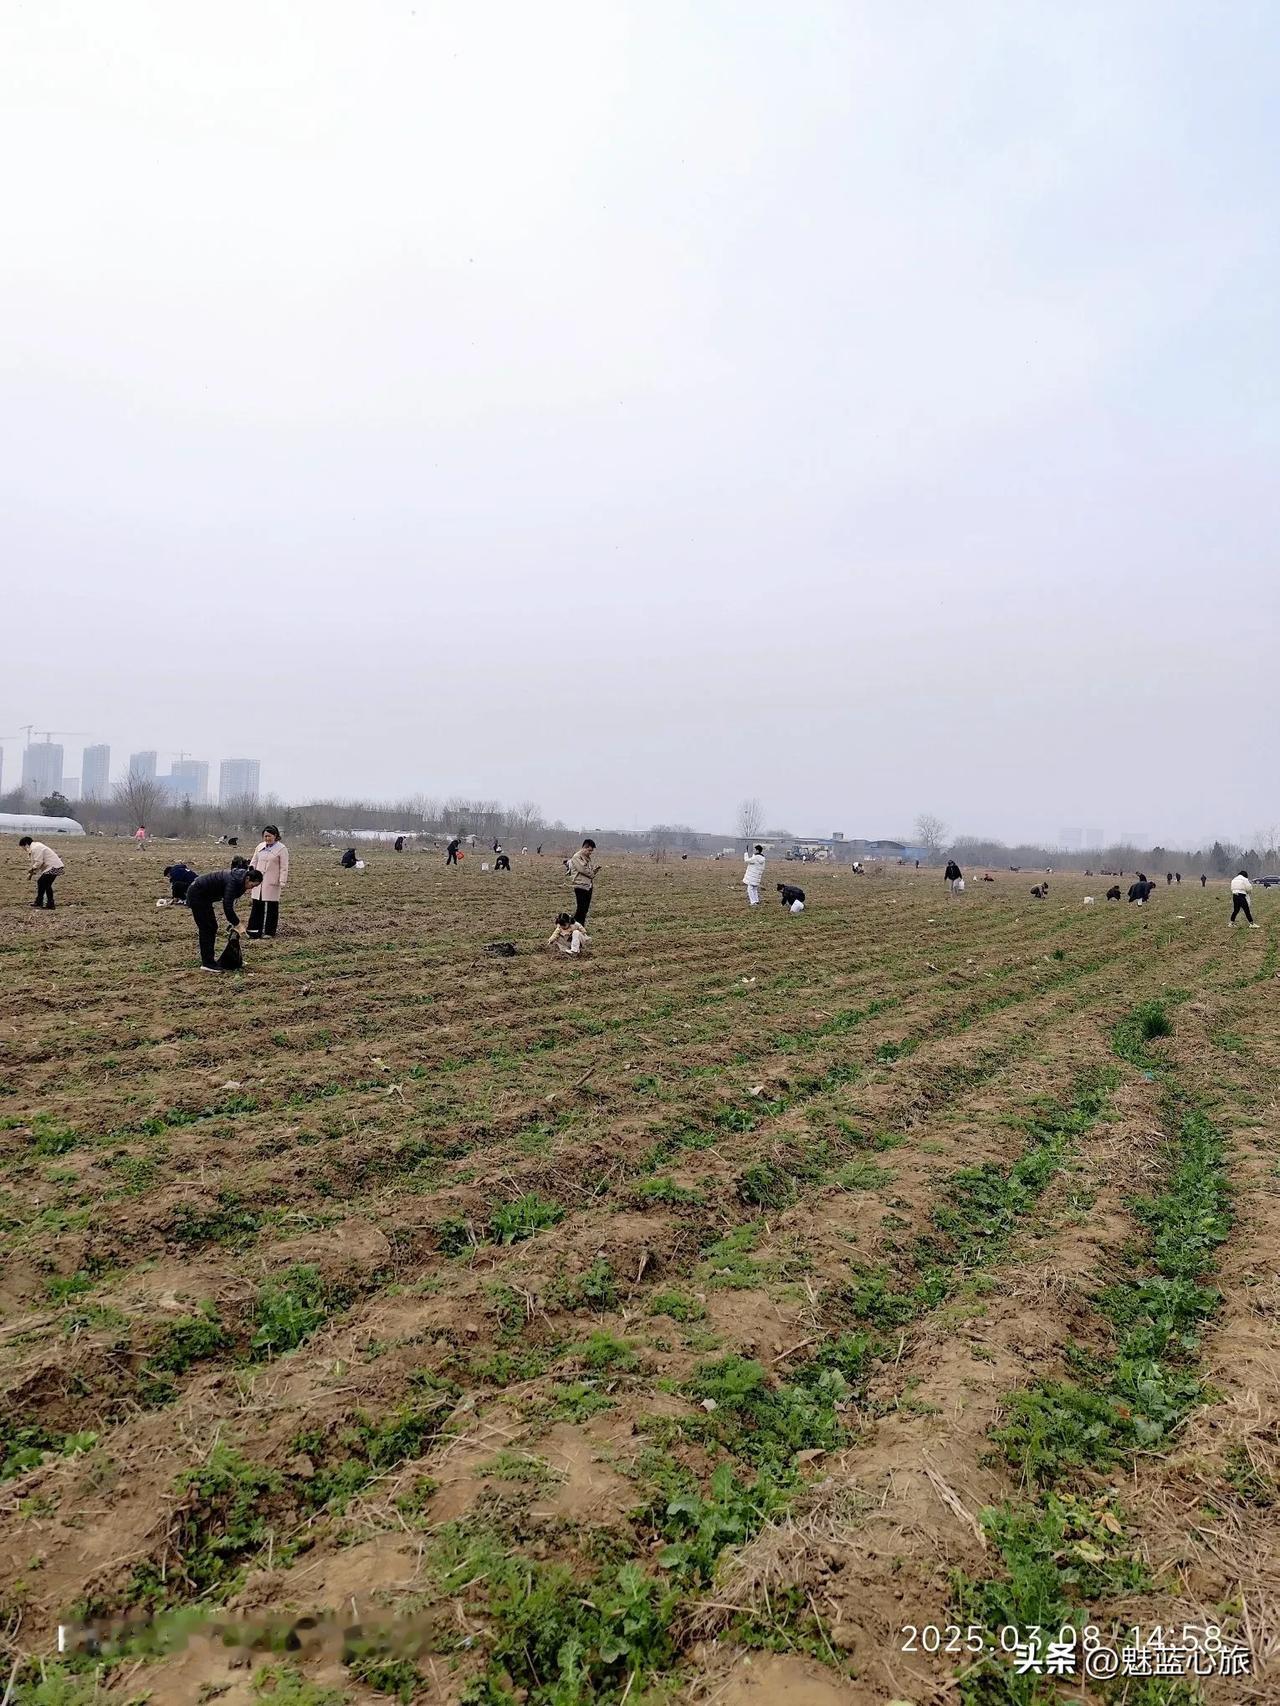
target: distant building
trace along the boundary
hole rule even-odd
[[[178,805],[188,801],[194,806],[206,804],[208,796],[209,764],[205,761],[183,760],[174,763],[169,774],[159,779],[168,800]]]
[[[105,799],[109,793],[110,746],[105,743],[85,747],[82,758],[81,797],[87,800]]]
[[[130,777],[139,780],[155,780],[157,771],[157,754],[155,750],[146,750],[130,754],[128,772]]]
[[[23,753],[22,786],[24,791],[40,798],[63,790],[63,747],[49,740],[42,742],[29,744]]]
[[[220,765],[219,788],[219,803],[225,805],[237,800],[246,799],[257,800],[260,787],[260,759],[237,758],[223,760]]]
[[[76,776],[64,776],[61,791],[66,799],[71,802],[77,802],[81,796],[81,779]]]

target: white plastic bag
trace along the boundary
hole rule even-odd
[[[805,909],[805,902],[797,900],[790,905],[790,913],[795,914],[802,913]]]

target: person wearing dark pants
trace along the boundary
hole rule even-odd
[[[218,927],[215,906],[220,903],[228,923],[234,930],[240,922],[233,903],[249,888],[255,887],[262,881],[262,872],[247,866],[205,874],[197,878],[187,890],[187,905],[196,923],[200,950],[201,968],[206,971],[216,971],[215,950]]]
[[[264,827],[261,841],[255,850],[250,864],[262,873],[262,882],[251,902],[248,936],[252,939],[274,938],[277,932],[280,900],[289,875],[289,857],[287,848],[281,839],[278,827],[272,824]]]
[[[446,866],[458,864],[458,857],[460,842],[459,837],[453,837],[447,845],[446,854]]]
[[[1242,912],[1250,928],[1259,928],[1254,922],[1249,897],[1252,890],[1252,884],[1245,870],[1241,870],[1231,881],[1232,909],[1229,925],[1234,925],[1236,919]]]
[[[594,880],[599,868],[594,859],[596,845],[593,839],[587,837],[578,852],[567,861],[567,868],[575,893],[576,908],[573,921],[578,924],[586,924],[593,896]]]
[[[65,868],[62,859],[49,847],[26,836],[20,839],[19,847],[28,853],[29,861],[29,877],[37,879],[36,898],[33,904],[34,909],[55,910],[53,883]]]
[[[172,866],[164,868],[163,875],[169,879],[171,886],[171,897],[176,904],[185,904],[186,892],[199,873],[183,861]]]

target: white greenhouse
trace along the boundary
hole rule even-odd
[[[81,824],[72,818],[45,816],[37,814],[0,813],[0,835],[30,836],[83,836],[85,832]]]

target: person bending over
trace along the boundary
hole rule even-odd
[[[63,860],[53,849],[29,836],[24,836],[19,841],[19,847],[27,852],[29,859],[28,879],[34,877],[37,883],[36,898],[32,904],[35,909],[55,910],[53,885],[65,868]]]
[[[198,874],[194,869],[183,861],[163,869],[163,875],[169,879],[171,887],[171,897],[176,904],[185,904],[187,892],[191,884],[195,881]]]
[[[783,908],[789,908],[797,901],[803,903],[805,899],[805,891],[797,885],[779,882],[776,886]]]
[[[218,930],[215,906],[220,903],[228,923],[235,930],[240,922],[233,903],[249,889],[256,887],[262,880],[262,873],[246,865],[214,872],[197,877],[187,890],[186,903],[195,920],[199,942],[201,970],[218,971],[214,953]]]

